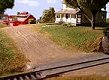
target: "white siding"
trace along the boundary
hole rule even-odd
[[[18,21],[25,21],[26,18],[18,17]]]
[[[55,23],[59,23],[61,20],[61,18],[56,18]]]
[[[66,22],[67,22],[67,20],[64,16],[63,18],[63,21]]]
[[[65,22],[66,23],[70,23],[74,25],[76,25],[76,18],[70,18],[66,19],[65,17],[61,18],[56,18],[56,19],[55,23],[57,23],[61,21]]]
[[[67,23],[71,23],[71,19],[69,17],[67,20]]]
[[[63,10],[65,10],[67,8],[65,3],[64,5],[63,3]]]
[[[76,18],[71,18],[71,23],[75,23],[76,25]]]

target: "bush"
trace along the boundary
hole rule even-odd
[[[32,20],[31,19],[30,24],[36,24],[36,20]]]
[[[103,31],[104,35],[105,36],[109,36],[109,28],[105,28]]]
[[[65,27],[73,27],[71,23],[63,23],[62,25]]]
[[[61,25],[65,23],[63,21],[59,21],[58,24]]]
[[[41,23],[54,23],[55,21],[55,11],[53,7],[48,8],[50,9],[44,10],[43,14],[41,18]]]

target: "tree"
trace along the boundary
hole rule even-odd
[[[53,7],[51,7],[47,10],[44,10],[42,18],[41,17],[41,22],[44,23],[54,23],[55,21],[55,11]]]
[[[14,1],[16,0],[0,0],[0,14],[3,14],[4,13],[6,9],[11,8],[13,8],[14,4]]]
[[[64,0],[65,3],[69,6],[80,9],[82,11],[80,12],[84,12],[83,13],[86,17],[91,23],[92,29],[95,29],[95,22],[96,14],[100,11],[101,11],[102,8],[105,8],[106,5],[109,1],[109,0]],[[91,12],[92,16],[91,19],[86,12],[83,10],[87,10]]]

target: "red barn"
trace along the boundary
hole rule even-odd
[[[14,15],[6,16],[7,18],[6,19],[8,20],[3,20],[3,23],[5,21],[8,25],[15,26],[27,24],[34,24],[36,22],[36,18],[34,16],[27,12],[22,12],[21,14],[19,11],[17,15]]]

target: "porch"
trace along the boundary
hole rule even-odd
[[[77,13],[75,10],[71,11],[73,10],[67,11],[69,10],[65,11],[61,10],[63,11],[56,12],[55,15],[55,19],[56,17],[55,23],[63,22],[67,23],[71,23],[71,24],[76,26],[77,24],[81,24],[81,19],[82,21],[81,17],[81,14]]]

